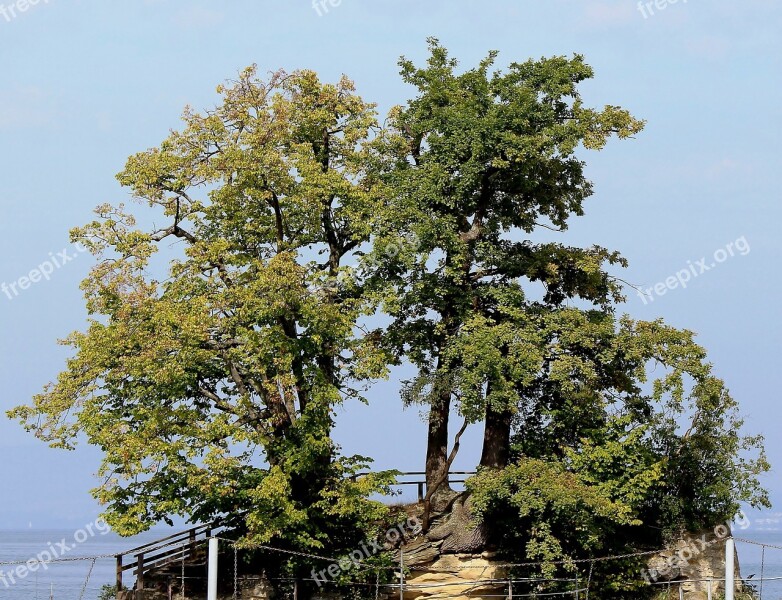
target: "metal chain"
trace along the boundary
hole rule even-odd
[[[505,563],[492,566],[498,568],[527,567],[570,564],[579,564],[588,563],[591,565],[597,562],[603,562],[637,557],[657,555],[665,550],[656,550],[652,551],[648,551],[594,558],[551,561],[514,563]],[[456,565],[451,567],[438,568],[426,567],[410,567],[411,570],[426,571],[434,572],[439,571],[446,572],[463,569],[474,569],[474,566],[464,565]]]
[[[570,564],[591,563],[654,555],[662,553],[666,549],[659,549],[650,551],[638,552],[594,558],[536,562],[506,563],[493,565],[494,568],[505,568]],[[334,562],[339,562],[339,558],[325,556],[262,545],[257,545],[256,548],[303,557]],[[474,566],[464,565],[456,565],[441,568],[409,566],[409,570],[432,572],[474,569]],[[356,561],[355,565],[374,570],[382,569],[391,570],[396,570],[397,566],[380,567]]]
[[[740,542],[770,548],[782,550],[782,546],[758,542],[752,540],[740,538],[737,538],[733,538],[736,542]]]
[[[591,586],[592,574],[594,563],[590,562],[590,566],[587,584],[586,591],[586,600],[589,600],[590,588]]]
[[[54,558],[50,560],[40,560],[34,559],[31,564],[44,565],[59,563],[63,563],[87,561],[95,561],[103,559],[116,559],[116,554],[103,554],[105,555],[83,556],[64,558]],[[28,560],[12,560],[8,561],[0,561],[0,566],[27,565],[30,561]]]
[[[181,573],[181,585],[180,594],[181,600],[185,600],[185,544],[183,544],[182,549]]]
[[[92,561],[86,578],[79,597],[79,600],[83,600],[85,595],[88,584],[97,559],[93,559]]]
[[[235,543],[233,546],[234,550],[234,585],[233,600],[238,600],[238,549]]]

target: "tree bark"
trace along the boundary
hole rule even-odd
[[[480,466],[491,468],[502,468],[508,465],[510,455],[510,439],[512,420],[512,412],[508,409],[497,410],[488,403],[486,411],[484,439]]]
[[[438,493],[442,493],[442,491],[452,491],[447,483],[449,471],[459,451],[461,438],[470,423],[466,418],[455,437],[453,447],[446,461],[445,468],[441,470],[440,479],[432,483],[427,485],[427,492],[424,499],[424,508],[422,528],[423,533],[428,531],[431,523],[431,516],[433,505],[432,499],[438,497]],[[440,490],[445,482],[446,487]]]
[[[448,479],[448,447],[449,443],[448,430],[451,400],[451,393],[449,388],[438,391],[430,407],[428,429],[426,465],[426,480],[427,490],[437,486],[438,482],[442,481],[437,489],[437,493],[447,492],[451,490]]]

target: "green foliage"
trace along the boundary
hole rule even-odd
[[[373,221],[374,247],[364,266],[385,311],[395,320],[383,333],[385,345],[400,360],[409,359],[419,371],[403,392],[406,400],[439,406],[433,420],[447,419],[449,398],[458,399],[460,412],[471,422],[482,421],[487,404],[499,411],[518,405],[522,386],[540,369],[539,326],[546,312],[575,297],[604,308],[622,297],[620,288],[602,266],[625,263],[619,254],[597,247],[581,249],[523,239],[540,226],[564,230],[571,216],[583,214],[582,203],[593,191],[584,174],[584,164],[576,153],[579,148],[600,149],[611,136],[628,137],[641,130],[643,123],[617,107],[585,108],[577,86],[593,74],[580,56],[513,63],[506,72],[490,72],[497,54],[491,53],[478,67],[458,74],[457,64],[436,40],[430,40],[430,58],[421,69],[404,59],[400,62],[404,80],[417,88],[417,97],[391,112],[391,131],[376,144],[385,160],[385,180],[392,195]],[[385,250],[402,239],[414,239],[392,254]],[[542,288],[543,302],[533,299]]]
[[[630,507],[613,500],[599,488],[582,481],[577,474],[567,471],[562,463],[535,459],[522,459],[502,470],[485,470],[468,481],[476,516],[489,527],[494,540],[503,549],[520,549],[517,558],[532,561],[565,561],[564,568],[572,572],[576,566],[568,560],[583,555],[584,551],[598,553],[604,548],[607,537],[616,526],[634,523]],[[557,568],[553,563],[541,567],[540,575],[553,577]]]
[[[140,204],[139,210],[102,205],[94,222],[72,231],[72,237],[96,254],[96,265],[82,285],[90,315],[88,327],[63,340],[74,352],[61,375],[31,402],[9,412],[30,431],[55,447],[71,448],[82,438],[104,452],[95,492],[113,529],[128,535],[179,515],[196,522],[225,517],[247,547],[271,543],[285,548],[340,555],[377,533],[389,509],[371,497],[388,491],[394,472],[363,475],[372,461],[366,456],[343,456],[331,436],[338,408],[357,399],[393,365],[408,361],[418,370],[400,395],[431,407],[428,473],[445,465],[451,404],[470,423],[487,422],[487,443],[505,450],[469,484],[477,514],[503,552],[521,560],[564,561],[535,571],[545,576],[576,570],[576,559],[643,546],[658,546],[665,535],[683,528],[699,529],[733,517],[740,502],[768,505],[757,476],[768,468],[759,438],[743,436],[736,404],[688,330],[616,316],[623,289],[610,271],[627,263],[616,251],[537,242],[539,229],[564,231],[592,192],[581,153],[602,149],[612,137],[629,138],[641,131],[644,123],[617,106],[587,107],[578,88],[594,75],[581,56],[544,58],[494,70],[495,53],[464,73],[436,40],[430,40],[430,58],[422,68],[403,58],[400,73],[416,97],[391,111],[384,128],[348,79],[326,85],[311,71],[276,72],[261,82],[252,67],[219,91],[220,104],[203,114],[186,108],[183,125],[156,148],[131,156],[118,178]],[[594,575],[607,599],[630,591],[600,565]],[[307,570],[306,561],[292,559],[276,566],[281,574]],[[367,319],[388,316],[389,326],[367,333]],[[162,228],[138,226],[142,223],[165,222]]]
[[[64,342],[75,351],[62,375],[29,405],[11,412],[42,440],[69,449],[81,436],[104,452],[96,496],[106,507],[106,519],[118,532],[130,535],[177,514],[203,522],[227,515],[245,534],[245,543],[278,542],[300,548],[351,547],[386,510],[369,496],[386,488],[392,474],[355,478],[369,463],[364,457],[341,457],[330,435],[336,406],[359,395],[368,380],[384,376],[386,361],[373,342],[357,334],[356,320],[375,310],[344,263],[369,234],[365,224],[380,191],[366,168],[370,130],[377,126],[374,109],[355,94],[351,81],[323,85],[313,72],[275,73],[268,82],[259,81],[251,67],[232,86],[218,88],[222,103],[204,115],[185,110],[183,130],[174,132],[158,147],[131,157],[117,179],[170,225],[149,231],[136,227],[136,218],[122,207],[98,207],[99,219],[71,234],[100,259],[83,285],[92,319],[86,332],[76,332]],[[162,279],[153,275],[159,267],[152,259],[172,241],[180,242]]]
[[[117,589],[116,585],[104,584],[101,588],[97,600],[112,600],[116,599]]]
[[[504,470],[486,469],[468,483],[477,511],[497,547],[515,561],[565,561],[561,566],[550,564],[531,574],[551,577],[573,568],[574,560],[659,548],[683,530],[698,531],[733,518],[742,502],[767,507],[769,499],[756,478],[769,468],[758,438],[742,438],[736,404],[705,362],[703,349],[693,342],[692,334],[655,322],[637,322],[603,315],[596,323],[585,320],[582,312],[567,308],[550,323],[569,322],[562,335],[554,335],[551,347],[540,346],[543,367],[532,384],[526,384],[515,414],[512,461]],[[628,593],[640,594],[643,560],[598,565],[592,577],[606,599]]]

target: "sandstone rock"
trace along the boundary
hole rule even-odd
[[[684,597],[688,600],[707,600],[709,587],[714,598],[724,592],[725,562],[725,541],[729,533],[728,527],[720,526],[714,530],[709,530],[695,534],[685,534],[674,546],[649,560],[646,578],[653,582],[670,582],[677,595],[679,586],[684,590]],[[740,577],[739,562],[736,554],[736,578]]]
[[[504,594],[506,589],[504,581],[494,582],[490,580],[502,580],[507,577],[507,573],[493,561],[479,556],[467,554],[448,554],[441,557],[427,566],[432,571],[415,571],[406,580],[406,589],[403,600],[430,600],[447,599],[460,600],[495,594]]]

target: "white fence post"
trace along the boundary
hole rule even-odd
[[[735,552],[735,543],[733,537],[729,537],[726,539],[725,550],[725,600],[734,600],[735,584],[734,562]]]
[[[208,553],[208,593],[207,600],[217,600],[218,567],[218,539],[214,537],[209,538]]]

